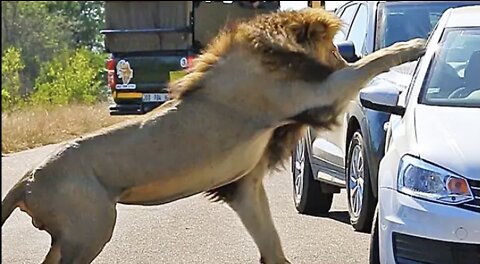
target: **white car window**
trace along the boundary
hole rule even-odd
[[[421,97],[421,103],[434,105],[457,106],[469,106],[480,107],[480,28],[471,28],[447,29],[444,34],[439,44],[439,48],[432,61],[428,71],[426,80],[422,88]]]

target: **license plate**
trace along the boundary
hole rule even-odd
[[[136,89],[136,84],[116,84],[115,88],[118,90],[127,90]]]
[[[158,93],[149,93],[147,94],[143,94],[143,102],[163,102],[168,100],[168,94]]]
[[[169,74],[170,81],[175,81],[185,76],[186,75],[186,71],[182,70],[180,71],[170,71]]]

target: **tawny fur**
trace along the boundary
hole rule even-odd
[[[329,42],[340,28],[342,24],[341,20],[329,13],[319,16],[317,11],[312,9],[301,12],[282,12],[260,15],[253,19],[221,31],[217,37],[209,44],[203,54],[196,59],[192,72],[184,78],[170,85],[169,90],[171,98],[180,100],[196,90],[203,87],[201,80],[204,74],[235,46],[250,50],[259,57],[265,68],[273,72],[281,72],[283,79],[298,78],[297,74],[302,74],[304,79],[323,80],[333,71],[344,67],[346,63],[338,54],[331,58],[331,54],[334,50]],[[297,123],[283,126],[276,129],[270,141],[265,155],[268,157],[268,167],[272,169],[288,158],[297,142],[304,134],[307,124],[317,129],[328,129],[337,124],[336,115],[341,109],[327,111],[323,108],[311,109],[290,118]],[[302,60],[304,56],[321,61],[325,66],[324,71],[312,71],[317,67],[310,67],[309,60]],[[284,64],[293,63],[295,67],[285,68]],[[325,113],[331,115],[326,119]],[[297,60],[292,63],[291,58]]]
[[[2,202],[2,226],[17,206],[31,216],[35,226],[48,232],[52,238],[52,246],[43,263],[91,263],[111,239],[116,220],[115,204],[160,205],[203,192],[213,199],[225,201],[237,214],[257,245],[262,263],[271,264],[289,263],[284,254],[279,236],[273,223],[263,183],[263,177],[289,155],[293,147],[303,135],[308,125],[327,130],[336,123],[337,117],[368,80],[396,65],[416,59],[424,52],[424,41],[416,40],[396,44],[373,53],[350,65],[342,59],[332,41],[341,24],[340,20],[322,9],[307,9],[299,11],[285,11],[256,17],[220,33],[196,61],[193,69],[187,76],[171,84],[169,91],[173,99],[150,113],[84,136],[63,145],[42,163],[30,171],[11,189]]]

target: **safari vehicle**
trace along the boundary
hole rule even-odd
[[[168,98],[165,88],[169,82],[184,75],[192,63],[194,57],[198,55],[202,49],[218,32],[222,28],[230,23],[234,23],[236,19],[244,19],[259,14],[278,10],[280,6],[279,1],[146,1],[105,1],[105,18],[106,28],[100,32],[104,35],[105,51],[111,55],[106,62],[107,75],[106,82],[114,103],[109,107],[110,115],[122,115],[143,114],[150,111],[165,102]]]

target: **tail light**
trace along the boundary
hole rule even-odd
[[[188,56],[187,59],[187,70],[191,70],[189,69],[193,68],[194,61],[195,57],[193,56]]]
[[[111,58],[110,58],[106,60],[107,78],[107,84],[112,91],[112,93],[115,89],[116,82],[115,79],[115,59]]]

